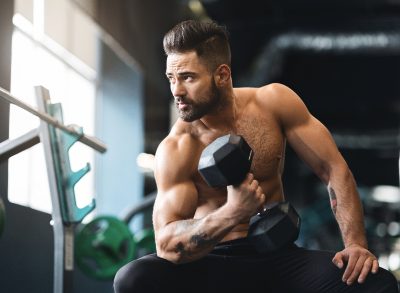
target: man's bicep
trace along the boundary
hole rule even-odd
[[[160,229],[173,222],[186,219],[193,218],[197,205],[198,195],[194,183],[190,181],[178,183],[166,189],[159,189],[153,211],[153,217],[154,227],[156,230]]]
[[[187,144],[180,144],[176,139],[167,139],[161,143],[156,153],[156,161],[155,176],[158,192],[154,210],[155,224],[163,226],[173,221],[189,218],[193,216],[197,205],[197,190],[192,179],[194,164],[191,160],[188,160],[190,149],[187,148]]]

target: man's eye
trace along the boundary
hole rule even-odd
[[[192,81],[193,79],[193,77],[191,76],[184,76],[184,80],[187,81]]]

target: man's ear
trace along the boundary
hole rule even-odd
[[[231,80],[231,71],[229,66],[225,64],[221,64],[215,71],[214,77],[216,85],[219,86],[223,86],[230,82]]]

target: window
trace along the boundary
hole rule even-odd
[[[93,135],[95,131],[96,60],[97,32],[95,24],[68,0],[47,1],[41,0],[16,0],[15,5],[16,10],[13,20],[15,29],[13,34],[12,47],[11,93],[36,108],[36,103],[34,95],[34,86],[41,85],[49,89],[52,102],[58,102],[62,104],[65,124],[77,124],[83,127],[85,133]],[[51,202],[42,144],[39,144],[9,159],[9,188],[8,195],[11,202],[27,206],[44,212],[51,213]],[[88,161],[93,169],[76,185],[75,190],[78,206],[84,206],[89,203],[94,195],[94,150],[78,142],[71,148],[70,155],[71,166],[74,171],[83,167]],[[15,138],[39,126],[39,119],[19,108],[11,106],[10,113],[10,138]]]

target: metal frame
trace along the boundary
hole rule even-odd
[[[62,219],[61,205],[60,200],[61,196],[59,192],[57,181],[55,162],[53,157],[50,133],[50,130],[47,124],[42,119],[39,126],[40,132],[40,139],[43,145],[52,203],[52,213],[54,240],[54,257],[53,286],[54,292],[63,292],[68,293],[73,291],[72,283],[73,263],[73,258],[71,260],[71,253],[73,255],[73,227],[65,227]],[[49,92],[42,87],[36,87],[35,90],[37,102],[39,109],[44,112],[47,112],[47,106],[50,102]],[[69,243],[66,245],[67,239]]]
[[[0,98],[25,110],[38,117],[42,120],[53,126],[73,135],[77,136],[81,142],[89,146],[102,153],[106,152],[106,145],[102,142],[96,138],[79,132],[77,129],[72,126],[67,126],[47,113],[48,112],[43,110],[39,111],[35,109],[26,103],[17,98],[13,96],[7,91],[1,88],[0,89]]]
[[[6,140],[0,143],[0,162],[9,158],[14,155],[19,153],[35,145],[40,142],[39,131],[39,129],[34,129],[15,139],[10,140]]]
[[[73,293],[74,248],[74,234],[75,226],[90,212],[94,209],[94,201],[89,205],[83,208],[77,208],[73,187],[90,169],[89,164],[77,172],[72,172],[69,162],[68,149],[78,140],[102,153],[106,151],[106,146],[96,138],[85,135],[80,127],[65,126],[63,122],[61,104],[51,104],[49,90],[39,85],[35,90],[39,111],[9,94],[5,89],[0,88],[0,98],[9,102],[41,118],[39,127],[15,139],[0,142],[0,162],[29,148],[42,141],[44,152],[52,203],[52,223],[54,235],[54,279],[53,289],[55,293]]]

